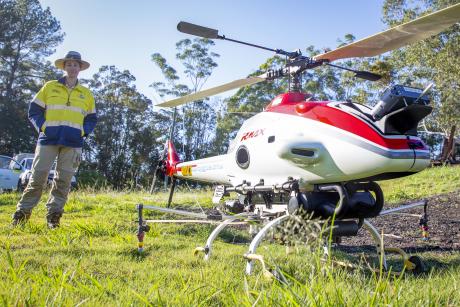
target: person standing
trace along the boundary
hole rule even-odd
[[[33,208],[38,204],[52,165],[56,160],[56,169],[49,198],[46,205],[47,209],[47,226],[52,229],[59,227],[64,208],[70,189],[71,179],[80,163],[83,143],[83,138],[87,137],[95,128],[97,121],[96,111],[94,98],[89,89],[78,83],[78,76],[80,72],[88,68],[90,64],[82,59],[80,53],[70,50],[65,57],[55,61],[55,66],[65,71],[66,75],[58,80],[47,81],[30,103],[28,114],[29,119],[39,134],[32,169],[32,174],[12,217],[12,226],[24,223],[30,218]]]

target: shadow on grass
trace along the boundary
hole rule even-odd
[[[424,253],[428,252],[451,253],[459,253],[460,256],[460,249],[455,247],[443,247],[436,245],[426,245],[424,246],[413,246],[405,247],[404,250],[409,253]]]
[[[453,247],[441,247],[437,245],[427,245],[423,246],[412,246],[401,248],[407,253],[425,253],[429,252],[444,253],[444,254],[451,253],[459,253],[460,249]],[[351,245],[337,245],[337,249],[344,252],[352,254],[358,253],[369,252],[375,252],[376,250],[375,245],[361,245],[357,246]]]
[[[67,206],[66,211],[66,213],[74,213],[83,212],[88,213],[89,211],[93,211],[97,207],[91,204],[75,205],[72,204],[71,206]]]
[[[126,248],[121,251],[116,254],[118,254],[127,258],[128,258],[133,261],[138,262],[143,262],[149,257],[151,253],[149,250],[145,250],[141,252],[140,252],[135,248]]]
[[[240,230],[230,229],[225,229],[219,234],[218,238],[225,242],[226,243],[234,243],[238,244],[245,243],[250,243],[251,239],[248,233]]]
[[[457,253],[455,258],[444,259],[440,259],[434,255],[433,255],[429,257],[424,257],[423,259],[427,266],[434,269],[443,271],[452,269],[453,268],[459,268],[460,266],[460,254]]]
[[[210,227],[209,225],[195,224],[186,224],[184,225],[178,225],[180,226],[177,230],[177,234],[185,236],[204,236],[207,234],[206,233],[210,232]]]
[[[442,247],[435,245],[428,245],[424,246],[413,246],[402,248],[410,256],[420,256],[421,259],[426,268],[426,273],[428,273],[432,271],[441,272],[449,270],[454,270],[460,267],[460,254],[458,248],[448,247]],[[376,259],[376,249],[374,245],[352,246],[339,245],[336,249],[340,252],[342,256],[348,259],[353,259],[357,264],[359,254],[363,255],[370,256]],[[400,257],[393,254],[387,254],[387,265],[398,271],[402,270],[402,262]],[[428,274],[420,274],[419,277],[429,276]]]

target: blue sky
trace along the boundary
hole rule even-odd
[[[114,65],[121,70],[127,69],[137,78],[136,87],[156,104],[162,101],[149,86],[152,82],[163,80],[160,72],[150,60],[151,54],[158,52],[164,56],[172,66],[181,72],[182,68],[175,60],[175,43],[182,39],[191,37],[176,30],[177,23],[182,20],[217,29],[227,37],[246,41],[276,49],[292,50],[313,45],[318,48],[337,46],[337,39],[349,33],[360,39],[386,29],[381,20],[382,0],[334,0],[312,1],[291,0],[275,1],[271,0],[197,1],[154,1],[134,0],[130,1],[112,0],[40,0],[43,7],[50,7],[52,13],[61,23],[62,28],[66,35],[63,42],[57,49],[51,60],[61,57],[69,50],[81,51],[83,57],[91,63],[90,69],[81,73],[80,77],[89,78],[103,65]],[[223,41],[216,41],[214,51],[220,54],[218,66],[204,88],[227,82],[244,77],[253,71],[273,53]]]

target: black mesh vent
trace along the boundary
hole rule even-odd
[[[239,167],[243,168],[244,169],[248,168],[250,163],[250,158],[248,149],[243,145],[238,148],[236,154],[236,161]]]

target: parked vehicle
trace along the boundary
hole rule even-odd
[[[20,176],[24,169],[19,163],[12,158],[4,155],[0,155],[0,192],[7,191],[17,190],[19,188]]]
[[[20,164],[23,169],[19,179],[18,186],[18,190],[24,190],[28,183],[31,175],[32,171],[31,172],[33,162],[34,154],[28,153],[20,153],[14,157],[16,161]],[[47,183],[49,185],[51,185],[54,177],[56,166],[56,162],[54,162],[49,173]],[[74,175],[71,180],[71,187],[76,189],[77,185],[77,181]]]
[[[54,177],[56,166],[56,162],[54,162],[52,167],[48,176],[48,184],[51,185]],[[71,188],[74,189],[77,187],[77,181],[75,176],[72,176],[71,181]]]
[[[19,163],[23,169],[20,175],[17,187],[17,190],[20,191],[24,190],[28,183],[31,173],[32,166],[34,155],[35,154],[29,153],[21,153],[14,156],[13,159]]]

